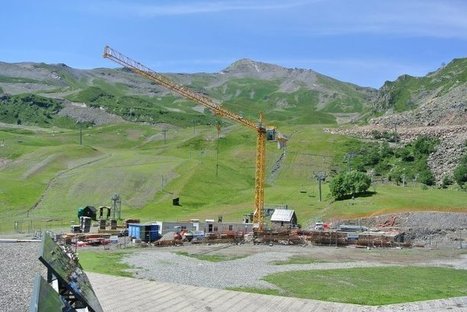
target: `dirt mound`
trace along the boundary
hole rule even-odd
[[[450,229],[467,228],[467,213],[437,212],[405,212],[407,213],[389,214],[366,218],[362,219],[362,223],[365,222],[368,227],[376,227],[395,217],[394,226],[405,229],[412,228]]]
[[[405,212],[407,213],[389,214],[359,219],[350,220],[346,220],[341,223],[351,223],[360,224],[369,228],[383,229],[398,229],[406,233],[406,239],[411,240],[413,244],[426,246],[449,247],[454,247],[461,246],[462,242],[467,242],[467,212],[463,213],[439,212]]]
[[[176,233],[174,232],[169,232],[165,234],[160,238],[160,241],[170,241],[174,240],[174,237]]]

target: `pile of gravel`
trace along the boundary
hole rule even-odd
[[[460,247],[463,242],[467,242],[467,213],[437,212],[406,212],[408,213],[389,214],[366,218],[342,221],[342,223],[351,223],[360,224],[372,228],[385,228],[380,226],[386,222],[394,219],[395,222],[394,227],[406,233],[405,237],[417,245],[429,245],[439,247]]]
[[[38,260],[40,247],[41,244],[36,242],[26,242],[24,243],[0,243],[0,310],[7,312],[29,311],[29,307],[33,288],[33,284],[36,273],[40,273],[44,277],[46,277],[46,267]]]
[[[361,219],[362,224],[371,227],[375,227],[394,217],[395,217],[395,226],[403,229],[416,228],[442,229],[447,230],[452,229],[467,228],[467,213],[437,212],[431,211],[433,212],[411,212],[392,214],[387,214]]]
[[[169,232],[165,234],[158,240],[163,241],[169,241],[174,240],[174,237],[176,233],[174,232]]]

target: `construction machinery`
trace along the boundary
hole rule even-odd
[[[210,98],[185,87],[133,60],[108,46],[105,46],[103,57],[111,60],[129,69],[135,73],[150,80],[167,89],[185,98],[208,108],[215,114],[240,124],[257,132],[256,155],[255,184],[255,195],[253,221],[256,232],[263,232],[264,220],[264,195],[265,173],[265,156],[267,133],[267,129],[263,122],[263,117],[261,112],[258,123],[249,120],[224,108],[218,103]],[[280,141],[285,141],[282,135]]]

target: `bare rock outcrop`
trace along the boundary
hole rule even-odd
[[[444,126],[406,127],[386,127],[379,125],[371,125],[360,127],[333,129],[324,129],[328,133],[352,136],[364,139],[374,139],[375,132],[383,133],[388,132],[397,131],[401,143],[405,144],[410,142],[421,136],[427,136],[437,138],[441,141],[436,151],[429,156],[428,160],[428,164],[435,177],[436,183],[441,184],[445,176],[451,177],[461,158],[466,153],[467,145],[467,124],[462,125]]]
[[[57,114],[60,116],[66,116],[71,118],[79,122],[86,122],[91,123],[95,125],[100,125],[112,123],[121,123],[125,122],[124,119],[119,116],[109,113],[102,109],[97,108],[89,107],[85,104],[79,103],[66,102],[64,108]]]

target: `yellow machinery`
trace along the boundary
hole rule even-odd
[[[255,178],[255,204],[253,217],[253,221],[255,228],[258,232],[262,232],[264,223],[264,193],[265,171],[266,128],[263,124],[263,118],[261,113],[258,123],[253,122],[225,109],[208,97],[193,91],[181,85],[135,61],[127,57],[108,46],[105,46],[103,57],[108,58],[142,76],[174,92],[183,97],[208,108],[214,113],[221,116],[241,124],[251,129],[254,129],[257,133],[256,165]]]

